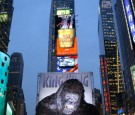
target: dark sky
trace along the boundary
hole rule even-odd
[[[10,55],[14,52],[19,52],[23,54],[24,64],[23,84],[23,88],[25,97],[25,99],[28,115],[34,115],[35,113],[36,99],[37,77],[38,73],[41,72],[47,72],[47,63],[48,51],[49,21],[50,10],[51,0],[14,0],[14,11],[10,35],[10,40],[8,54]],[[91,71],[94,72],[94,87],[99,88],[100,88],[99,66],[99,51],[98,30],[98,0],[75,0],[76,5],[75,3],[76,15],[78,15],[75,20],[78,20],[77,27],[78,49],[79,49],[78,53],[79,57],[78,61],[79,63],[79,72],[87,72]]]

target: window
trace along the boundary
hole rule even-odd
[[[4,80],[2,78],[1,80],[1,84],[4,84]]]
[[[5,57],[5,61],[7,61],[7,57]]]
[[[4,62],[3,61],[1,65],[4,66]]]

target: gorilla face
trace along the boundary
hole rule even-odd
[[[63,105],[62,103],[63,107],[62,108],[63,113],[69,115],[67,114],[71,114],[75,111],[76,111],[80,103],[80,99],[78,94],[72,93],[70,93],[66,92],[64,98],[62,100]]]

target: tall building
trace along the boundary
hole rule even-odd
[[[114,5],[115,12],[117,25],[118,37],[118,42],[120,50],[120,55],[121,59],[122,67],[124,82],[124,86],[126,94],[126,99],[124,103],[124,107],[126,114],[135,114],[135,78],[134,74],[135,68],[135,38],[134,40],[135,34],[135,1],[131,0],[117,0],[115,6]]]
[[[8,48],[9,38],[11,25],[13,10],[13,0],[2,0],[0,3],[0,51],[4,52],[5,53],[7,52]]]
[[[5,105],[6,96],[7,86],[9,65],[10,61],[10,57],[7,54],[9,39],[11,25],[13,10],[13,0],[1,0],[0,3],[0,82],[1,80],[0,87],[0,115],[4,115],[5,106],[6,104]]]
[[[49,39],[48,54],[48,72],[77,72],[78,70],[78,59],[77,42],[76,33],[75,20],[74,1],[75,0],[52,0],[51,10],[50,15]]]
[[[26,109],[24,95],[22,88],[22,84],[23,72],[24,63],[22,54],[17,52],[13,53],[11,56],[11,60],[9,70],[9,76],[8,85],[7,98],[7,102],[12,102],[14,106],[15,110],[15,115],[25,115],[27,114]]]
[[[103,115],[117,115],[117,109],[118,109],[116,105],[116,97],[115,99],[116,94],[123,91],[123,86],[122,73],[121,69],[119,53],[117,39],[113,12],[111,0],[100,0],[99,3],[99,15],[98,30],[99,38],[100,56],[100,64],[101,76],[102,94],[102,95]]]
[[[102,101],[101,97],[102,99],[100,91],[101,90],[94,88],[94,92],[95,100],[95,105],[98,109],[98,110],[100,113],[100,115],[104,115],[101,113],[103,112],[102,107]]]
[[[5,107],[6,103],[5,105],[6,99],[7,85],[8,79],[9,65],[10,61],[10,57],[6,54],[2,52],[0,52],[0,115],[4,115],[4,111]]]

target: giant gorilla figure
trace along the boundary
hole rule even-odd
[[[93,105],[86,103],[84,99],[84,88],[82,84],[79,80],[75,79],[70,79],[63,83],[56,93],[53,94],[49,96],[44,98],[44,99],[39,102],[36,108],[36,115],[99,115],[99,113],[96,107]]]

